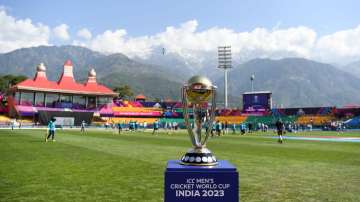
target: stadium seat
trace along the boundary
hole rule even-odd
[[[218,116],[214,119],[217,121],[224,122],[228,122],[230,124],[234,123],[239,124],[243,122],[247,119],[247,116]]]
[[[332,116],[327,116],[329,115],[324,116],[320,115],[302,115],[304,116],[299,116],[297,120],[295,121],[299,124],[306,124],[321,125],[325,123],[329,122],[335,118]]]
[[[145,121],[149,124],[155,123],[154,122],[158,119],[156,118],[143,118],[127,117],[112,117],[108,119],[110,122],[115,123],[121,122],[125,123],[129,123],[131,121],[136,121],[140,123]]]

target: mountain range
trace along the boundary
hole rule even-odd
[[[136,58],[130,58],[120,53],[108,55],[77,46],[40,46],[38,47],[20,49],[0,55],[0,74],[21,74],[32,78],[35,73],[36,65],[43,61],[47,67],[47,75],[50,80],[57,80],[63,70],[62,66],[65,60],[69,59],[73,61],[75,80],[84,81],[90,68],[94,68],[97,73],[97,81],[113,88],[125,84],[130,85],[135,93],[142,93],[151,98],[168,98],[176,100],[180,99],[180,87],[190,77],[195,74],[202,74],[208,76],[218,87],[219,94],[218,103],[223,102],[224,76],[223,71],[216,68],[216,59],[209,61],[203,61],[200,67],[195,64],[189,64],[186,60],[175,54],[164,54],[152,55],[146,59]],[[235,64],[229,72],[229,100],[232,106],[241,106],[241,94],[246,91],[250,91],[250,75],[255,74],[254,90],[272,90],[274,106],[281,107],[327,106],[342,105],[353,103],[360,103],[360,95],[359,91],[360,79],[355,73],[346,72],[329,64],[298,58],[287,58],[279,60],[261,59],[254,59],[241,64]],[[359,64],[354,63],[352,67],[357,68]]]
[[[47,68],[46,74],[49,80],[58,80],[63,70],[63,64],[68,58],[72,61],[74,68],[74,75],[75,79],[81,82],[86,80],[90,68],[94,68],[97,73],[97,81],[111,88],[126,84],[130,85],[135,93],[143,93],[151,98],[166,98],[179,99],[181,85],[186,78],[174,72],[169,72],[167,68],[161,66],[145,64],[131,59],[124,55],[119,53],[118,54],[106,55],[86,48],[74,46],[41,46],[37,47],[20,49],[4,54],[0,54],[0,74],[21,74],[31,78],[35,75],[36,66],[42,61]]]
[[[254,91],[272,91],[273,102],[276,107],[291,107],[300,106],[304,107],[319,106],[338,106],[356,103],[360,103],[360,92],[359,94],[360,79],[349,73],[340,70],[331,65],[317,62],[300,58],[287,58],[279,60],[261,59],[255,59],[240,65],[232,69],[229,73],[229,93],[241,95],[240,94],[247,91],[251,91],[250,75],[254,75]],[[223,77],[215,81],[221,89],[223,86]]]
[[[360,78],[360,61],[357,61],[353,62],[342,67],[338,67],[341,69],[351,74],[352,74],[357,77]]]

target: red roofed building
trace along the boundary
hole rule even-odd
[[[146,97],[142,94],[140,94],[135,97],[135,101],[144,102],[146,101]]]
[[[77,83],[74,78],[73,73],[73,66],[71,61],[67,60],[64,64],[63,68],[63,72],[58,82],[48,80],[46,76],[46,68],[43,63],[39,64],[34,78],[23,81],[14,86],[10,89],[11,95],[9,98],[10,116],[28,116],[36,114],[40,111],[56,111],[60,112],[64,111],[71,112],[98,112],[102,106],[112,103],[112,98],[116,96],[117,94],[107,87],[97,83],[96,78],[96,73],[94,69],[89,70],[88,78],[85,83]]]
[[[58,82],[49,81],[46,76],[46,68],[42,62],[37,68],[37,72],[34,79],[28,79],[24,81],[19,83],[12,88],[15,90],[25,90],[49,92],[65,93],[76,94],[95,95],[104,96],[110,96],[112,97],[117,95],[112,90],[96,82],[96,73],[94,69],[90,69],[88,80],[86,83],[82,84],[78,83],[74,80],[73,73],[73,67],[70,60],[67,60],[64,65],[64,70]]]

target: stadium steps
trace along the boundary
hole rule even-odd
[[[147,112],[158,111],[156,112],[161,111],[162,113],[162,109],[156,108],[152,108],[136,107],[112,107],[112,110],[115,112]]]
[[[119,123],[119,122],[123,123],[127,123],[131,121],[136,121],[142,123],[140,122],[145,122],[145,121],[149,124],[155,123],[154,122],[158,119],[156,118],[143,118],[127,117],[112,117],[107,120],[113,123]]]
[[[0,122],[9,122],[12,120],[10,118],[4,115],[0,115]]]
[[[335,118],[332,116],[327,116],[329,115],[324,116],[318,115],[302,115],[304,116],[299,116],[296,122],[299,124],[306,124],[321,125],[327,122],[329,122]]]
[[[234,123],[239,124],[244,122],[247,118],[247,116],[218,116],[214,119],[217,121],[224,122],[228,122],[230,124]]]
[[[254,124],[263,123],[267,125],[271,125],[275,123],[280,117],[283,123],[284,122],[295,122],[297,117],[295,116],[277,116],[279,117],[273,116],[248,116],[248,119],[247,117],[246,122],[250,122]]]

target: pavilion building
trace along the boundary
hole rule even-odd
[[[105,86],[97,83],[95,70],[91,69],[89,72],[87,81],[84,83],[79,83],[75,81],[73,74],[73,66],[71,61],[67,60],[63,67],[63,72],[58,82],[48,80],[46,74],[46,66],[42,63],[37,66],[35,77],[32,79],[28,79],[15,85],[10,88],[8,99],[9,113],[10,117],[33,117],[35,122],[36,121],[43,123],[47,122],[51,118],[55,116],[62,120],[66,119],[76,125],[82,121],[81,119],[85,119],[89,123],[94,113],[100,113],[101,108],[111,103],[113,99],[117,94]]]

